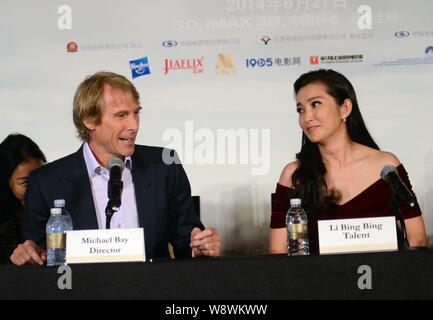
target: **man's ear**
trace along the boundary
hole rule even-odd
[[[83,124],[85,125],[88,130],[93,131],[96,127],[97,125],[95,120],[91,118],[90,118],[83,120]]]
[[[342,119],[346,119],[351,113],[353,105],[351,100],[349,99],[345,99],[343,103],[340,107],[340,111],[341,117]]]

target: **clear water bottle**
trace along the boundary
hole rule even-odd
[[[288,211],[286,217],[287,234],[288,250],[288,255],[309,255],[308,226],[308,222],[306,213],[301,206],[301,199],[295,198],[290,200],[290,204],[291,206]]]
[[[50,210],[51,214],[46,226],[46,234],[47,256],[47,265],[52,266],[65,264],[66,260],[66,236],[65,232],[67,228],[66,222],[62,216],[62,208],[53,208]]]
[[[66,231],[72,231],[73,229],[73,225],[71,217],[68,211],[66,210],[65,205],[65,200],[63,199],[58,199],[54,200],[54,208],[61,208],[62,212],[61,214],[66,223],[67,227]]]

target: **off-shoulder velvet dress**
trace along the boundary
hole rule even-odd
[[[319,254],[318,223],[319,220],[358,218],[393,216],[394,215],[389,209],[389,202],[392,196],[391,190],[387,182],[380,178],[356,196],[343,204],[333,204],[329,210],[318,212],[311,214],[307,213],[309,217],[308,224],[309,245],[311,254]],[[272,197],[272,212],[270,228],[284,228],[286,225],[285,218],[289,205],[290,198],[293,198],[293,189],[277,183],[276,190]],[[405,219],[416,217],[422,214],[418,204],[414,207],[410,207],[400,203],[400,209]],[[401,163],[397,168],[399,175],[402,180],[411,191],[413,193],[407,172]]]

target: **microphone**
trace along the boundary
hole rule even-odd
[[[399,176],[397,171],[395,167],[391,165],[384,165],[382,169],[380,174],[382,179],[389,183],[393,194],[396,199],[404,202],[410,206],[410,207],[414,207],[416,203],[415,197],[410,191],[404,183]]]
[[[120,158],[114,157],[109,161],[107,166],[110,173],[110,176],[108,184],[108,197],[109,201],[107,205],[107,210],[108,208],[113,211],[111,214],[118,211],[121,204],[121,196],[123,187],[122,176],[122,172],[124,167],[124,163]]]

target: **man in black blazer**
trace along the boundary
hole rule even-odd
[[[99,72],[83,80],[77,89],[74,99],[73,118],[79,136],[84,142],[78,151],[44,166],[31,174],[26,194],[23,234],[25,242],[17,247],[11,257],[11,261],[16,265],[29,264],[43,264],[46,260],[46,252],[42,248],[45,243],[45,227],[50,215],[50,209],[55,199],[65,199],[67,208],[71,215],[74,230],[96,229],[105,227],[105,213],[103,209],[107,201],[107,164],[114,157],[120,158],[126,163],[121,177],[126,183],[122,195],[122,206],[127,206],[127,210],[116,212],[112,219],[119,218],[116,227],[140,227],[144,228],[146,258],[168,257],[168,243],[172,243],[175,257],[209,256],[218,256],[220,252],[220,237],[214,228],[204,228],[194,209],[188,178],[174,151],[168,152],[164,148],[135,145],[135,141],[139,127],[139,95],[132,83],[123,76],[109,72]]]

